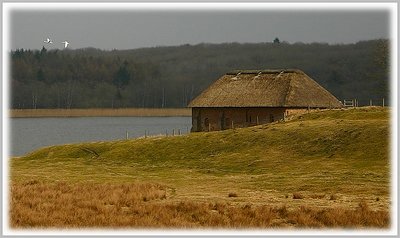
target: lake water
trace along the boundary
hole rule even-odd
[[[179,129],[183,135],[189,132],[191,127],[191,117],[79,117],[77,118],[13,118],[9,119],[10,127],[9,135],[10,139],[9,147],[11,156],[20,156],[37,149],[45,146],[83,142],[106,141],[125,139],[127,131],[129,138],[135,138],[144,136],[146,130],[148,135],[154,135],[167,134],[172,135],[173,129],[177,135]]]

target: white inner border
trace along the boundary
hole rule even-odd
[[[398,64],[398,3],[371,3],[302,3],[298,2],[290,3],[172,3],[163,2],[159,3],[98,3],[94,2],[88,3],[44,3],[20,2],[18,3],[3,3],[2,36],[2,55],[3,61],[2,70],[2,127],[3,131],[2,136],[3,146],[2,157],[3,183],[2,190],[3,194],[2,201],[2,207],[3,235],[32,235],[36,236],[53,235],[93,235],[97,236],[134,235],[155,235],[159,236],[182,235],[227,235],[231,236],[256,235],[299,235],[314,236],[349,235],[354,236],[397,235],[398,229],[397,171],[398,167],[397,134],[398,130],[397,125],[398,120],[397,113],[397,107],[398,97],[397,92],[398,86],[397,82],[398,74],[397,68]],[[87,229],[81,230],[14,230],[9,228],[8,209],[8,190],[9,186],[8,179],[9,141],[8,110],[9,100],[8,79],[10,62],[9,61],[10,41],[9,37],[11,32],[10,17],[12,11],[17,10],[33,11],[38,10],[52,11],[56,10],[63,11],[73,10],[108,11],[132,10],[161,11],[230,11],[291,10],[342,11],[349,10],[366,11],[387,10],[390,15],[390,35],[391,69],[390,73],[391,79],[391,101],[392,105],[391,126],[391,197],[391,227],[386,230],[333,230],[329,229],[319,230],[226,230],[120,230],[91,230]]]

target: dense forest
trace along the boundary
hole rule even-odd
[[[389,40],[372,40],[349,44],[332,45],[319,43],[306,44],[302,43],[289,44],[285,43],[262,43],[244,44],[234,43],[185,45],[170,47],[158,47],[129,50],[116,50],[106,51],[93,48],[56,50],[33,50],[19,49],[11,52],[11,77],[10,82],[11,108],[109,108],[132,107],[185,107],[195,97],[226,72],[239,69],[259,69],[294,68],[302,70],[341,100],[346,99],[358,99],[360,105],[368,105],[370,99],[376,104],[381,103],[383,97],[388,102],[389,88]]]

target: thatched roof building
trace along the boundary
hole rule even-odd
[[[334,96],[303,72],[299,70],[287,69],[289,70],[258,70],[234,71],[226,74],[219,79],[190,103],[188,107],[280,107],[303,108],[333,108],[342,107],[342,105]]]
[[[192,131],[203,131],[227,129],[227,128],[248,126],[256,124],[272,122],[276,120],[284,119],[289,115],[307,110],[319,108],[339,108],[343,106],[334,96],[303,72],[295,69],[283,69],[281,70],[250,70],[234,71],[226,74],[219,79],[192,101],[189,105],[192,109]]]

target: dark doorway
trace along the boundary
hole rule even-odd
[[[223,111],[220,119],[220,126],[221,130],[225,130],[226,128],[225,119],[225,115]]]
[[[201,124],[201,114],[199,110],[196,118],[196,131],[202,131]]]
[[[232,128],[231,123],[231,122],[230,118],[226,118],[225,121],[226,129],[230,128],[231,126]]]
[[[205,118],[204,123],[206,130],[210,131],[208,130],[210,130],[210,126],[209,119],[207,118]]]

